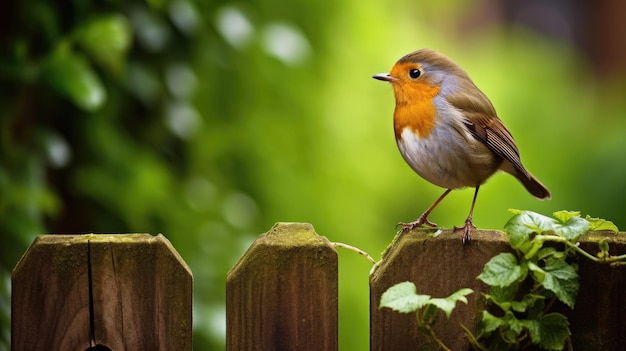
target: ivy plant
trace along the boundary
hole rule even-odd
[[[475,334],[462,325],[473,348],[477,350],[515,350],[534,345],[549,350],[560,350],[564,348],[570,335],[569,323],[565,315],[550,310],[556,300],[573,309],[579,287],[577,267],[571,258],[578,254],[600,263],[625,264],[626,255],[610,256],[607,239],[600,241],[598,254],[593,255],[581,249],[577,244],[578,239],[590,230],[608,230],[617,232],[617,227],[609,221],[588,217],[582,218],[579,212],[565,211],[556,212],[550,217],[529,211],[511,210],[513,216],[505,226],[513,252],[502,253],[489,260],[477,278],[489,286],[489,292],[483,295],[490,310],[480,310]],[[439,308],[449,317],[458,301],[467,302],[465,296],[473,291],[469,289],[461,289],[447,298],[434,299],[427,295],[418,295],[412,282],[404,282],[390,288],[382,295],[380,307],[387,307],[402,313],[415,313],[419,330],[430,336],[445,349],[448,349],[440,338],[436,336],[431,328]]]
[[[416,316],[417,327],[420,331],[431,337],[445,350],[450,350],[445,346],[444,342],[437,337],[432,328],[436,320],[439,310],[443,311],[449,319],[452,312],[456,305],[456,303],[460,301],[467,304],[467,300],[465,296],[472,293],[473,289],[465,288],[461,289],[446,298],[433,298],[428,295],[423,295],[417,294],[417,290],[415,284],[407,281],[394,285],[382,294],[380,304],[380,308],[387,307],[397,312],[410,314],[415,312]]]

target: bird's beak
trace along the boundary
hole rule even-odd
[[[396,80],[398,79],[393,77],[388,73],[379,73],[381,74],[376,74],[372,77],[375,79],[383,81],[391,82]]]

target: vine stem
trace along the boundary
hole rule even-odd
[[[565,238],[557,236],[549,235],[537,235],[535,238],[542,241],[549,241],[563,243],[568,246],[572,248],[576,251],[582,255],[595,262],[608,262],[617,261],[621,259],[626,258],[626,255],[619,256],[601,260],[582,249],[577,245],[573,243]]]
[[[340,247],[357,253],[363,256],[370,262],[373,264],[376,264],[376,261],[366,252],[360,249],[350,245],[338,242],[332,242],[332,244],[336,247]]]
[[[427,326],[426,326],[428,331],[431,338],[433,338],[441,348],[446,351],[453,351],[445,345],[442,340],[440,340],[432,329],[430,325],[429,325]]]

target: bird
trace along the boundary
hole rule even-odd
[[[477,229],[473,222],[473,213],[479,189],[493,174],[500,170],[513,176],[537,199],[551,199],[550,191],[522,165],[518,148],[513,137],[498,116],[492,102],[475,84],[465,71],[449,57],[432,49],[424,48],[405,55],[396,62],[388,73],[375,74],[373,78],[390,83],[393,88],[395,99],[393,122],[396,143],[403,158],[418,175],[433,184],[446,189],[443,193],[416,221],[408,223],[399,222],[400,233],[406,233],[420,226],[438,227],[427,218],[437,205],[454,189],[474,187],[475,191],[468,216],[463,226],[453,228],[453,232],[462,231],[462,244],[470,243],[472,229]]]

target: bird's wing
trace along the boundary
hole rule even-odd
[[[510,162],[519,170],[526,172],[521,162],[519,152],[512,136],[499,118],[495,117],[491,117],[479,112],[470,112],[464,111],[465,118],[464,123],[470,132],[476,137],[482,141],[493,151],[499,156]]]
[[[487,97],[471,82],[465,82],[466,86],[462,87],[461,91],[466,92],[463,94],[458,93],[448,94],[447,99],[450,104],[462,112],[464,118],[463,123],[470,133],[483,142],[494,152],[499,156],[508,161],[517,169],[526,174],[527,172],[522,165],[517,147],[512,136],[502,122],[497,116],[495,109]]]

